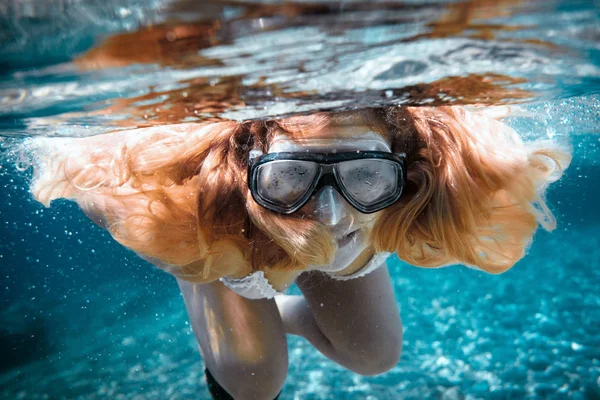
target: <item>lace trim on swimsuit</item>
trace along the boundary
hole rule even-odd
[[[278,292],[268,281],[264,275],[264,271],[256,271],[242,278],[233,278],[223,277],[219,279],[226,286],[237,294],[250,299],[272,298],[283,292]]]
[[[347,275],[341,275],[329,274],[333,279],[343,281],[354,279],[362,277],[372,272],[384,264],[385,264],[386,259],[392,254],[387,252],[383,252],[375,255],[371,258],[367,264],[357,271],[351,274]]]
[[[250,299],[261,299],[265,298],[269,299],[284,293],[278,291],[269,283],[264,274],[264,271],[256,271],[242,278],[235,278],[223,277],[219,280],[230,289],[237,294]],[[368,274],[383,265],[391,253],[383,252],[373,256],[365,266],[352,274],[346,275],[335,275],[331,273],[326,274],[337,280],[344,281],[359,278]]]

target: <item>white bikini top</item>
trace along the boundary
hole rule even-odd
[[[219,279],[230,289],[237,294],[250,299],[272,298],[285,293],[277,291],[269,282],[265,276],[263,271],[256,271],[245,277],[241,278],[233,278],[223,277]],[[375,255],[359,270],[349,275],[338,275],[334,273],[338,271],[315,269],[313,270],[320,270],[326,273],[334,279],[343,281],[358,278],[364,276],[385,264],[386,259],[392,254],[387,252],[383,252]]]

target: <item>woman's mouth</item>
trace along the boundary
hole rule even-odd
[[[358,241],[360,238],[362,234],[361,235],[361,230],[357,229],[339,238],[336,238],[337,243],[339,247],[343,247],[349,244],[354,241]]]

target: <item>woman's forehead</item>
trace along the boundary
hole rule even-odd
[[[367,114],[352,112],[332,114],[323,113],[304,116],[297,116],[279,120],[270,133],[269,147],[268,152],[297,151],[308,151],[323,152],[360,150],[383,151],[390,151],[391,138],[378,131],[387,129],[382,124],[376,123],[377,126],[370,126],[375,120],[371,118],[365,118]]]
[[[326,152],[339,152],[359,150],[366,151],[380,151],[391,152],[391,148],[388,140],[380,134],[372,131],[367,131],[360,134],[355,134],[342,136],[338,135],[328,137],[324,135],[320,135],[316,137],[293,138],[289,135],[283,133],[274,136],[269,145],[268,153],[293,151]]]

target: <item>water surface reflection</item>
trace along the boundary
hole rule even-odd
[[[189,1],[147,5],[110,3],[92,7],[81,2],[64,4],[62,10],[24,7],[29,3],[14,3],[1,11],[11,21],[1,32],[7,39],[0,48],[6,70],[0,85],[0,128],[6,135],[27,134],[87,135],[116,128],[223,118],[236,120],[272,117],[321,110],[338,110],[397,104],[503,104],[598,92],[600,71],[597,53],[598,17],[591,2],[541,2],[513,0],[494,2],[479,0],[455,2],[264,2],[212,0],[201,4]],[[38,36],[59,29],[61,33],[55,42],[45,37],[43,49],[36,47]],[[95,28],[84,34],[81,29],[83,10]],[[17,34],[30,27],[35,19],[37,29],[25,37]],[[44,57],[53,48],[57,57]],[[28,53],[28,61],[18,55]]]

